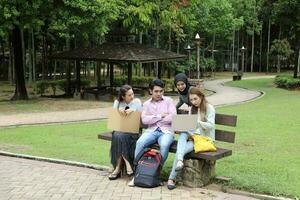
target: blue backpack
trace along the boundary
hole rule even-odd
[[[135,170],[134,179],[134,185],[140,187],[151,188],[159,186],[161,185],[160,175],[162,167],[162,157],[159,151],[155,149],[146,148],[138,154],[134,162],[135,167],[136,166]]]

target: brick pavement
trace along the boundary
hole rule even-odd
[[[48,199],[55,200],[62,200],[66,199],[79,200],[93,200],[97,199],[114,200],[124,199],[133,200],[143,199],[145,200],[168,199],[174,200],[185,199],[193,200],[206,199],[216,200],[220,199],[237,200],[249,200],[253,198],[230,194],[199,188],[195,188],[179,187],[170,192],[165,186],[149,189],[134,187],[127,187],[128,178],[124,178],[113,181],[108,180],[106,171],[102,171],[51,163],[37,161],[4,156],[0,156],[0,200],[44,200]]]

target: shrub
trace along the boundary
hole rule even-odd
[[[56,93],[57,87],[65,92],[67,91],[67,81],[65,80],[44,80],[42,81],[37,81],[36,84],[37,93],[42,95],[45,93],[46,89],[51,88],[53,92],[53,95],[57,94]],[[71,79],[70,84],[71,93],[73,93],[75,92],[76,84],[76,80],[72,80]],[[87,87],[90,85],[91,81],[89,80],[81,80],[81,87]]]
[[[46,89],[49,87],[49,83],[48,82],[50,81],[37,81],[36,83],[36,87],[37,93],[42,95],[44,94]]]
[[[293,78],[292,76],[286,75],[280,75],[276,76],[274,81],[277,86],[278,87],[282,88],[293,89],[300,88],[300,78]]]
[[[154,77],[147,77],[137,76],[133,76],[132,79],[132,84],[130,84],[134,87],[143,87],[147,88],[150,82],[150,81],[154,79]],[[114,78],[114,86],[121,86],[125,84],[127,84],[127,76],[117,76],[115,77]],[[165,83],[166,87],[166,89],[172,89],[173,85],[173,79],[162,78],[162,79]]]

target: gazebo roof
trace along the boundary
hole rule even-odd
[[[114,62],[121,62],[142,63],[160,61],[176,60],[180,59],[184,59],[186,56],[182,54],[179,54],[172,52],[139,44],[133,43],[103,43],[101,46],[93,48],[77,48],[73,50],[55,53],[49,56],[50,59],[78,60],[89,60],[93,61]]]

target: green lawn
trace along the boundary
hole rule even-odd
[[[272,83],[273,79],[263,79],[259,80],[251,80],[235,82],[230,83],[230,85],[250,88],[266,92],[266,95],[262,98],[253,102],[235,106],[230,106],[216,109],[218,113],[234,114],[238,115],[238,124],[236,130],[236,144],[220,144],[233,149],[233,156],[221,160],[217,162],[217,175],[232,177],[230,186],[255,192],[296,197],[300,197],[300,172],[299,168],[300,164],[300,120],[299,116],[300,112],[300,91],[290,91],[274,88]],[[34,126],[0,129],[0,149],[8,151],[50,157],[93,163],[105,165],[109,165],[109,151],[110,143],[97,139],[97,134],[106,130],[106,121],[95,122],[61,125]],[[170,168],[173,157],[171,153],[164,169],[165,176]]]
[[[246,189],[252,191],[277,195],[281,194],[296,197],[300,197],[300,117],[300,91],[289,91],[282,89],[274,88],[273,79],[263,79],[259,80],[253,80],[234,82],[228,84],[232,86],[245,87],[266,92],[264,97],[256,101],[236,106],[231,106],[219,108],[218,112],[238,115],[238,120],[236,142],[234,145],[229,145],[234,151],[233,156],[223,160],[218,163],[217,173],[220,175],[228,176],[233,178],[231,185],[240,188]]]

